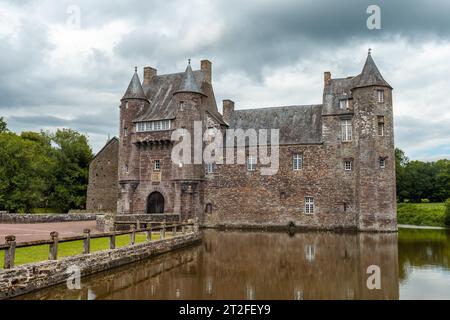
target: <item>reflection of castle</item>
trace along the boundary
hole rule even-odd
[[[234,103],[228,99],[223,101],[223,115],[218,112],[213,90],[211,61],[201,60],[201,69],[193,71],[189,63],[185,72],[160,75],[151,67],[145,67],[142,84],[136,71],[121,101],[120,110],[120,140],[111,140],[96,157],[91,165],[87,205],[88,210],[113,210],[120,214],[175,214],[182,220],[198,215],[204,224],[212,226],[223,225],[245,226],[278,225],[294,225],[316,228],[348,228],[364,230],[396,231],[395,175],[392,100],[392,88],[383,78],[369,53],[361,74],[354,77],[332,79],[329,71],[324,74],[323,104],[241,110],[234,110]],[[227,129],[280,129],[280,156],[278,173],[272,176],[261,175],[262,164],[248,154],[245,164],[228,164],[209,163],[193,164],[173,163],[171,159],[172,143],[171,134],[174,129],[181,128],[193,132],[195,120],[202,123],[202,132],[212,127],[223,132]]]
[[[204,241],[202,245],[164,255],[154,259],[131,265],[83,279],[83,290],[76,293],[83,299],[88,298],[88,292],[100,299],[294,299],[399,299],[397,237],[395,233],[360,234],[308,233],[298,233],[291,237],[283,233],[263,233],[219,232],[207,229],[204,234]],[[378,265],[381,271],[381,289],[368,290],[366,283],[369,276],[366,272],[369,265]],[[40,298],[67,298],[75,293],[64,286],[38,292]]]

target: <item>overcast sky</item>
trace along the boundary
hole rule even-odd
[[[394,106],[396,145],[405,151],[411,159],[430,160],[450,157],[450,0],[398,0],[380,1],[350,0],[243,1],[239,0],[206,1],[150,1],[146,0],[70,1],[10,1],[0,0],[0,116],[6,117],[10,130],[19,131],[70,127],[88,134],[94,152],[98,151],[110,135],[118,135],[118,105],[137,65],[142,79],[142,68],[147,65],[157,68],[159,74],[184,71],[188,57],[192,59],[194,69],[199,68],[199,61],[205,58],[213,61],[213,83],[220,112],[222,99],[234,99],[237,109],[298,104],[314,104],[322,102],[323,71],[331,71],[333,77],[345,77],[360,74],[369,46],[372,50],[373,57],[385,79],[394,87]],[[374,4],[381,8],[381,30],[369,30],[366,25],[368,6]]]

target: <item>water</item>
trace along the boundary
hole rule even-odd
[[[167,254],[152,259],[83,278],[81,290],[68,290],[64,284],[19,297],[21,299],[450,299],[450,232],[441,230],[423,230],[401,229],[398,234],[388,234],[312,232],[298,233],[292,236],[285,233],[247,232],[221,232],[213,230],[204,230],[204,242],[200,245]],[[381,275],[381,289],[369,290],[367,286],[367,268],[372,265],[379,266]]]

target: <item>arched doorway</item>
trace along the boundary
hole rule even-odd
[[[158,192],[155,191],[150,194],[147,199],[147,213],[164,213],[164,198],[162,194]]]

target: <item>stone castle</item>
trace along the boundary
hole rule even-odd
[[[346,229],[366,231],[397,231],[392,88],[383,78],[369,53],[360,75],[333,79],[330,72],[325,72],[322,104],[236,110],[233,101],[224,99],[222,115],[218,110],[212,84],[212,63],[202,59],[200,70],[192,70],[190,62],[184,72],[160,75],[151,67],[144,67],[143,83],[135,72],[120,104],[120,136],[108,142],[91,163],[87,200],[87,210],[114,212],[116,217],[135,215],[159,218],[169,216],[182,221],[196,217],[204,227],[264,228],[290,226],[315,229]],[[226,129],[279,129],[279,169],[275,175],[262,175],[259,161],[246,152],[246,164],[196,163],[192,164],[174,163],[170,158],[175,143],[171,139],[172,130],[181,128],[193,133],[195,121],[201,121],[203,131],[213,128],[224,133]]]

